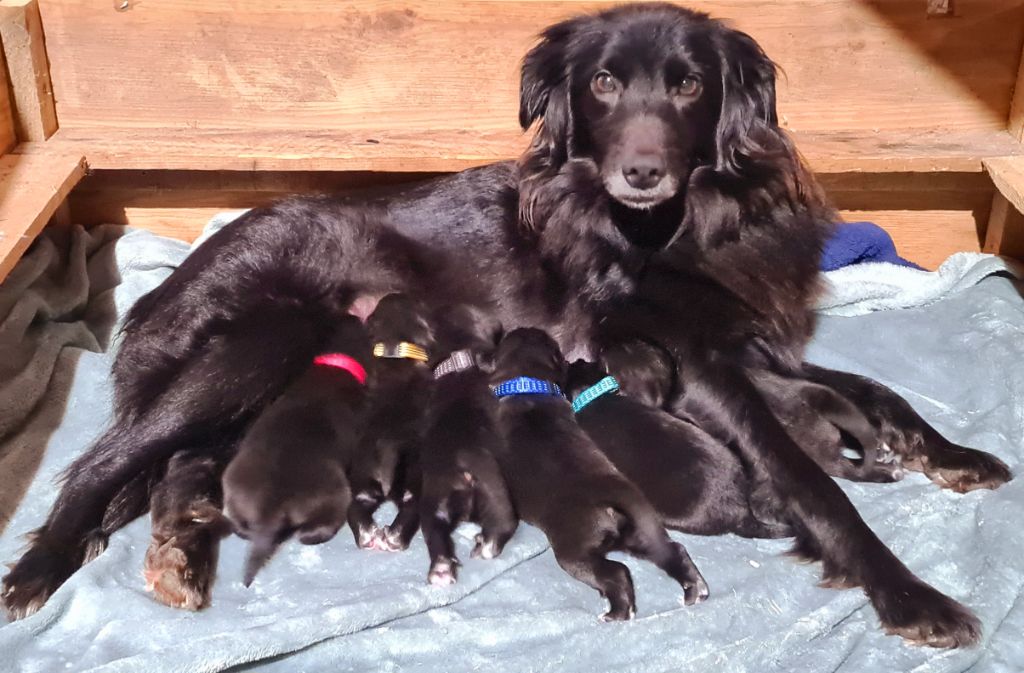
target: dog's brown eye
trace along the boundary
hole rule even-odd
[[[599,71],[594,77],[592,81],[592,88],[595,93],[608,95],[617,91],[618,85],[617,80],[611,74],[606,71]]]
[[[679,96],[690,97],[696,96],[701,90],[701,82],[697,77],[688,76],[683,78],[675,88],[674,93]]]

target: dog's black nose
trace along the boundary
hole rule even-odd
[[[665,165],[663,160],[660,156],[653,154],[644,154],[636,157],[622,168],[623,174],[628,184],[635,189],[651,189],[659,184],[665,175]]]

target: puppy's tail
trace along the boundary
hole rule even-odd
[[[281,543],[271,536],[259,536],[253,538],[251,546],[246,560],[243,579],[244,586],[249,587],[253,581],[257,573],[262,569],[275,553]]]

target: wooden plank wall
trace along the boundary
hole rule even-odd
[[[318,171],[359,169],[400,172],[387,180],[407,179],[407,172],[451,170],[517,154],[524,141],[516,126],[518,63],[540,28],[558,19],[611,3],[502,0],[458,2],[354,0],[334,6],[266,0],[164,0],[137,4],[124,13],[92,0],[40,0],[63,140],[86,148],[95,168],[114,169],[87,181],[72,197],[73,217],[83,222],[124,221],[189,238],[216,209],[263,203],[282,191],[318,191],[340,187],[347,179],[309,177]],[[980,249],[992,202],[992,184],[979,179],[980,163],[972,148],[991,147],[988,156],[1016,151],[1006,129],[1012,106],[1020,108],[1020,86],[1013,98],[1024,40],[1024,0],[958,0],[954,16],[929,20],[922,0],[716,0],[686,4],[729,19],[755,37],[785,70],[779,86],[781,116],[817,169],[836,176],[901,172],[901,178],[885,178],[886,189],[845,179],[826,183],[847,218],[874,219],[889,228],[908,255],[931,267],[955,249]],[[210,171],[171,187],[154,185],[149,168]],[[933,185],[914,181],[945,170],[953,188],[928,202]],[[253,188],[240,173],[263,170],[296,172],[267,174],[276,186]],[[347,173],[357,186],[378,179],[367,173]]]
[[[276,0],[166,0],[140,3],[124,13],[95,0],[40,0],[59,116],[65,128],[152,129],[156,128],[387,132],[514,129],[519,61],[541,27],[572,14],[612,3],[505,0],[466,2],[352,0],[327,7],[321,3],[283,3]],[[1004,129],[1024,36],[1024,0],[961,0],[956,7],[963,18],[929,19],[922,0],[718,0],[687,3],[730,20],[751,33],[786,71],[778,92],[784,123],[801,132],[840,130],[873,133],[894,129],[936,129],[954,131]]]

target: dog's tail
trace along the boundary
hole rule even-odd
[[[275,554],[281,543],[272,535],[258,535],[251,538],[251,543],[244,570],[243,582],[244,586],[249,587],[258,573]]]

